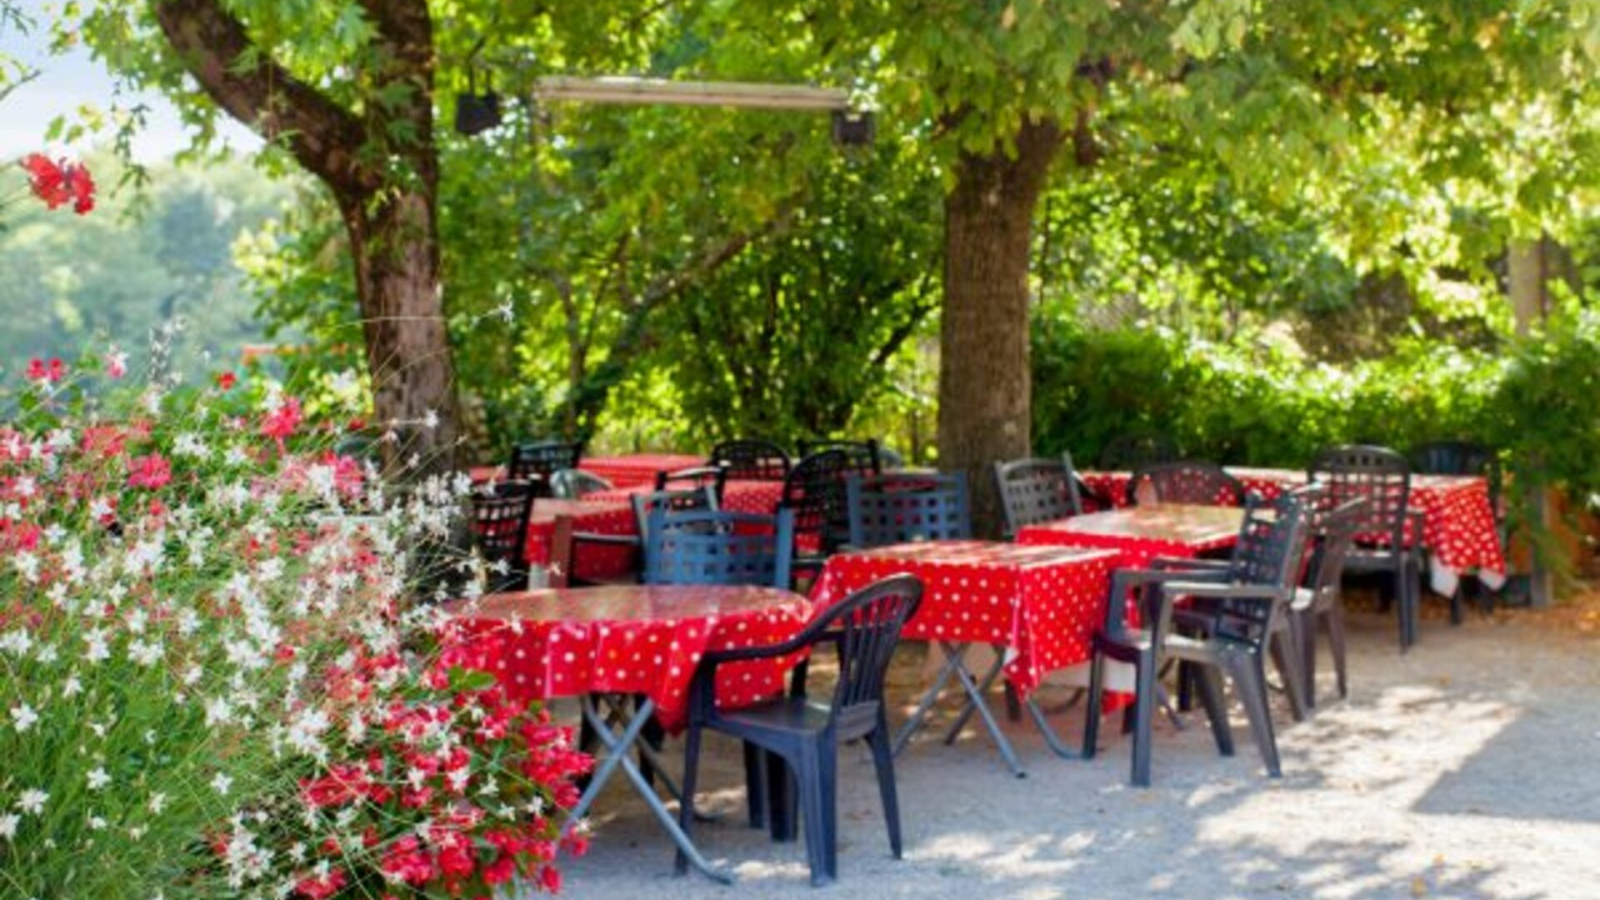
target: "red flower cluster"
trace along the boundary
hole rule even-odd
[[[47,382],[55,383],[61,381],[65,375],[65,363],[59,358],[52,358],[47,362],[39,358],[34,358],[30,360],[26,375],[27,380],[35,382]]]
[[[94,208],[95,185],[88,169],[83,165],[70,163],[64,160],[56,161],[36,152],[23,159],[21,165],[29,174],[31,191],[52,210],[72,201],[75,213],[82,215]]]
[[[169,462],[157,452],[134,458],[129,461],[129,474],[127,483],[131,487],[151,489],[158,489],[171,482],[171,470]]]
[[[278,406],[264,417],[260,432],[265,436],[276,439],[281,445],[284,440],[292,435],[302,419],[301,405],[298,399],[293,397],[287,397],[282,399]]]

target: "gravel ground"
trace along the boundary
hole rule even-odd
[[[599,804],[591,853],[565,866],[570,898],[812,898],[831,895],[878,898],[985,898],[1119,900],[1126,898],[1468,898],[1577,900],[1600,897],[1600,656],[1594,636],[1565,619],[1511,614],[1449,628],[1434,607],[1418,647],[1400,656],[1391,619],[1372,613],[1353,616],[1352,696],[1338,702],[1325,672],[1316,716],[1293,726],[1281,700],[1277,709],[1285,778],[1266,779],[1239,709],[1233,715],[1238,756],[1219,758],[1200,717],[1183,733],[1157,721],[1153,789],[1128,788],[1129,743],[1108,718],[1104,752],[1092,762],[1057,760],[1025,723],[1007,723],[1029,777],[1010,777],[985,737],[972,730],[950,748],[926,733],[897,761],[907,853],[901,862],[890,858],[870,760],[862,748],[846,747],[840,762],[840,882],[819,892],[810,888],[801,844],[773,845],[739,819],[744,794],[736,746],[711,737],[703,803],[729,816],[695,829],[700,849],[738,875],[731,889],[696,875],[672,877],[670,843],[618,777]],[[921,670],[913,650],[897,668],[895,700],[910,703]],[[1053,717],[1073,744],[1081,732],[1081,707]]]

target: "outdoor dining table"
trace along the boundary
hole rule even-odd
[[[1505,558],[1485,477],[1471,476],[1412,474],[1409,506],[1422,514],[1422,545],[1429,553],[1430,582],[1435,591],[1447,595],[1454,594],[1462,573],[1473,573],[1490,588],[1498,588],[1505,579]],[[1225,470],[1265,500],[1273,500],[1284,492],[1305,485],[1308,477],[1304,470],[1245,467],[1229,467]],[[1127,472],[1081,472],[1084,481],[1119,507],[1126,505],[1126,488],[1132,474]]]
[[[1174,504],[1156,504],[1093,513],[1022,527],[1015,538],[1019,544],[1104,548],[1117,550],[1121,555],[1119,567],[1143,568],[1153,559],[1159,557],[1191,558],[1232,547],[1236,543],[1244,513],[1243,508]]]
[[[774,588],[700,585],[621,585],[495,594],[457,604],[450,613],[465,626],[464,652],[472,666],[494,674],[512,698],[536,701],[577,697],[585,721],[592,727],[607,752],[571,813],[566,828],[570,830],[585,816],[609,780],[621,769],[669,836],[695,867],[717,880],[730,881],[731,875],[712,866],[695,848],[630,755],[642,751],[659,778],[666,772],[647,743],[637,740],[652,715],[668,730],[677,731],[686,724],[689,689],[700,660],[706,652],[778,644],[796,635],[811,620],[812,606],[800,595]],[[785,673],[798,661],[799,657],[736,663],[719,668],[715,694],[719,705],[741,707],[782,692]],[[664,777],[669,793],[678,788]]]
[[[967,701],[944,740],[951,744],[976,711],[1011,772],[1020,778],[1026,773],[986,702],[987,694],[1002,673],[1014,689],[1054,753],[1075,759],[1079,754],[1061,742],[1031,695],[1050,672],[1089,660],[1092,635],[1100,621],[1117,552],[1108,550],[1029,546],[984,541],[960,540],[907,543],[831,555],[812,589],[812,601],[823,608],[884,577],[909,572],[925,584],[921,605],[902,633],[902,639],[933,641],[945,655],[943,666],[896,737],[894,747],[897,754],[924,724],[952,677],[959,682]],[[993,647],[996,659],[981,677],[966,666],[967,653],[976,643]]]
[[[609,456],[581,457],[579,463],[579,469],[604,478],[617,488],[645,487],[653,489],[657,477],[660,473],[676,471],[705,465],[705,457],[685,454],[637,453]]]

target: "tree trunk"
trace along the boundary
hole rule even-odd
[[[454,468],[458,420],[451,351],[443,309],[435,199],[428,190],[409,190],[370,206],[358,201],[341,202],[350,238],[361,310],[377,428],[394,431],[400,440],[385,453],[388,460],[417,458],[424,472],[446,471]]]
[[[1523,338],[1544,326],[1551,304],[1549,286],[1552,276],[1550,261],[1553,243],[1547,235],[1536,240],[1514,239],[1510,244],[1508,256],[1510,298],[1513,308],[1516,333]],[[1533,551],[1529,575],[1531,604],[1536,607],[1549,607],[1554,601],[1554,580],[1550,563],[1541,552],[1541,545],[1550,540],[1557,525],[1549,489],[1535,484],[1530,494],[1532,507],[1528,511],[1534,528],[1544,532],[1531,540]],[[1538,477],[1536,460],[1534,466],[1519,474],[1525,477]]]
[[[1033,214],[1051,162],[1063,141],[1057,123],[1045,121],[1024,123],[1017,134],[1014,157],[1000,148],[985,156],[963,155],[956,166],[956,185],[945,201],[946,241],[939,386],[938,447],[941,469],[966,471],[972,493],[974,525],[978,534],[999,533],[999,506],[990,471],[994,461],[1027,456],[1031,451],[1031,377],[1029,357],[1029,297],[1027,283]]]

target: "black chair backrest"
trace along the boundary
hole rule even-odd
[[[1277,601],[1226,599],[1216,602],[1211,634],[1233,640],[1260,642],[1270,636],[1301,575],[1301,563],[1306,547],[1305,535],[1306,505],[1294,494],[1286,494],[1269,504],[1257,504],[1253,498],[1246,504],[1243,524],[1229,563],[1229,580],[1234,583],[1273,588],[1279,592]]]
[[[645,556],[642,580],[647,584],[696,584],[772,586],[787,589],[790,585],[793,550],[793,516],[782,511],[775,517],[707,510],[674,511],[659,507],[651,514],[644,538]]]
[[[839,674],[832,702],[832,724],[856,733],[883,714],[883,696],[888,668],[905,623],[913,616],[922,599],[923,583],[912,575],[899,574],[876,582],[832,605],[818,615],[796,641],[804,645],[826,642],[834,643],[839,651]]]
[[[1126,501],[1130,504],[1145,502],[1148,497],[1149,502],[1201,505],[1239,506],[1244,504],[1246,492],[1241,482],[1229,475],[1217,464],[1201,461],[1179,461],[1144,465],[1135,471],[1126,488]]]
[[[720,499],[724,494],[728,471],[718,466],[698,466],[690,468],[656,473],[655,491],[677,491],[707,487],[713,490],[716,497]]]
[[[718,511],[720,507],[719,499],[710,486],[702,486],[695,488],[636,493],[630,498],[637,531],[642,538],[648,534],[650,518],[657,510],[664,509],[673,512],[704,511]]]
[[[1369,445],[1348,445],[1321,450],[1309,468],[1308,476],[1311,481],[1322,483],[1326,489],[1325,503],[1335,507],[1353,499],[1365,499],[1367,503],[1362,512],[1359,533],[1363,536],[1381,537],[1396,549],[1402,546],[1410,495],[1410,465],[1403,456],[1391,449]]]
[[[553,497],[565,499],[580,499],[587,494],[614,489],[612,483],[598,475],[575,468],[564,468],[555,471],[550,477],[550,490]]]
[[[851,473],[867,477],[882,474],[883,466],[880,447],[876,439],[869,439],[864,441],[839,440],[819,441],[801,441],[797,447],[802,458],[828,450],[838,450],[845,453],[849,461],[849,469]]]
[[[472,524],[474,541],[482,558],[491,563],[505,561],[514,569],[523,568],[531,513],[535,492],[529,482],[505,481],[475,489],[471,497],[473,520]]]
[[[1155,433],[1127,433],[1115,437],[1104,446],[1098,462],[1101,469],[1115,471],[1132,470],[1146,465],[1176,461],[1181,457],[1174,441],[1168,436]]]
[[[1413,448],[1410,456],[1414,473],[1423,474],[1480,476],[1486,478],[1492,506],[1498,510],[1500,493],[1502,488],[1502,474],[1499,458],[1495,450],[1481,443],[1463,440],[1445,440],[1426,443]]]
[[[828,450],[805,457],[796,464],[784,481],[779,508],[794,512],[796,534],[815,536],[823,552],[829,552],[846,539],[848,532],[848,499],[845,481],[850,469],[849,458],[840,450]]]
[[[507,468],[508,480],[549,483],[550,478],[560,469],[577,469],[581,452],[580,444],[572,443],[545,441],[541,442],[520,443],[513,446]]]
[[[761,480],[782,481],[790,471],[790,457],[781,447],[769,441],[754,439],[739,439],[719,443],[712,450],[706,465],[725,469],[727,478],[737,480]]]
[[[1311,531],[1315,538],[1314,562],[1309,575],[1309,587],[1313,594],[1313,603],[1320,604],[1337,597],[1342,587],[1345,564],[1361,526],[1367,500],[1356,497],[1336,507],[1329,507],[1324,503],[1313,509],[1309,522]]]
[[[1001,499],[1007,533],[1014,536],[1018,530],[1026,526],[1083,514],[1082,500],[1069,456],[1061,459],[1030,458],[994,463],[994,478]]]
[[[846,478],[849,544],[855,548],[880,547],[909,541],[966,539],[971,536],[969,497],[964,473],[946,474],[897,474],[863,477],[853,474]]]

